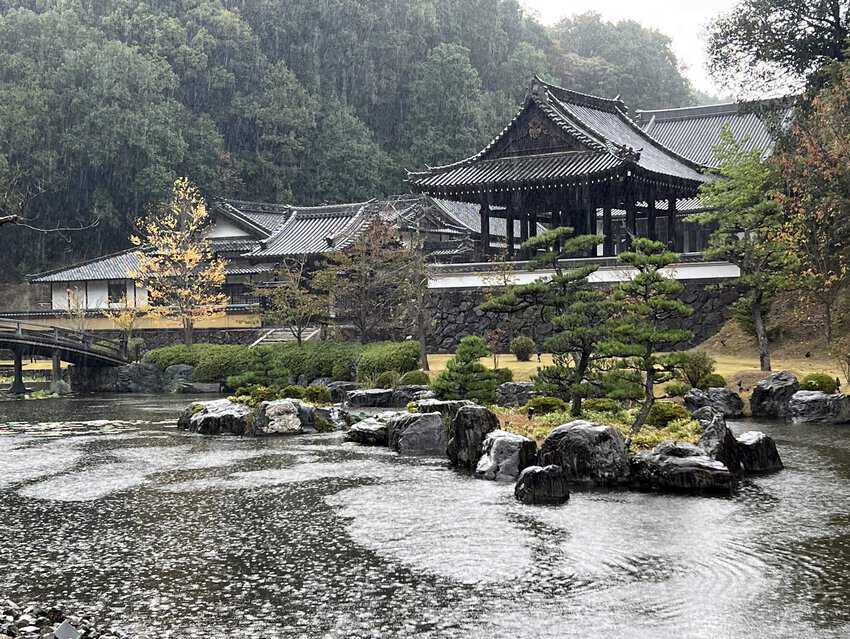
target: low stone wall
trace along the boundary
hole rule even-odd
[[[269,330],[266,328],[226,329],[195,329],[193,335],[194,342],[199,343],[232,344],[241,344],[249,345]],[[182,343],[182,330],[176,329],[143,329],[134,331],[133,336],[143,339],[145,343],[144,350],[150,350],[161,347]],[[97,331],[98,336],[102,336],[108,339],[120,339],[120,331]]]
[[[500,350],[507,352],[509,337],[524,334],[532,337],[539,343],[553,333],[552,325],[543,321],[534,313],[528,312],[519,316],[514,316],[482,311],[479,307],[490,294],[498,294],[501,289],[454,288],[450,289],[432,289],[429,304],[433,321],[432,333],[429,339],[430,351],[438,353],[453,353],[461,339],[468,335],[484,336],[489,330],[500,329],[506,333]],[[738,297],[737,291],[731,286],[718,287],[722,280],[687,280],[681,299],[695,310],[691,317],[670,323],[677,327],[694,331],[694,338],[684,346],[694,346],[714,335],[731,316],[731,306]]]

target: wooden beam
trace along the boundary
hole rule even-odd
[[[636,214],[635,201],[633,192],[630,191],[625,202],[626,216],[626,229],[628,236],[626,239],[626,245],[630,250],[632,243],[633,237],[637,235]]]
[[[613,232],[612,217],[612,207],[606,205],[603,210],[603,256],[608,257],[614,256]]]
[[[511,198],[508,203],[507,208],[507,213],[505,222],[506,224],[506,234],[507,254],[509,258],[512,258],[514,254],[514,227],[515,213],[513,199]]]

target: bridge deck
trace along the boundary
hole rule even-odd
[[[129,361],[124,346],[118,342],[97,337],[93,334],[46,325],[6,319],[0,319],[0,348],[19,352],[23,355],[52,357],[56,352],[63,361],[89,366],[113,366],[125,364]]]

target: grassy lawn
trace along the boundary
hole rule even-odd
[[[759,370],[758,356],[746,354],[736,356],[725,354],[711,353],[716,360],[716,372],[724,376],[732,389],[737,391],[740,380],[745,393],[766,375]],[[839,369],[833,360],[814,356],[810,358],[798,357],[776,357],[772,361],[773,371],[787,370],[800,377],[809,373],[822,372],[841,379],[844,392],[850,391]],[[536,372],[538,367],[551,364],[551,355],[544,354],[539,363],[535,355],[530,362],[520,362],[512,355],[498,355],[498,367],[509,368],[514,372],[514,381],[528,381]],[[430,374],[434,376],[445,369],[446,363],[452,355],[442,354],[429,354]],[[493,368],[493,359],[488,357],[480,360],[486,367]]]
[[[528,362],[519,362],[514,355],[508,354],[498,355],[498,368],[508,368],[513,371],[514,381],[528,381],[532,375],[536,374],[538,366],[545,366],[552,363],[551,355],[545,354],[541,356],[541,362],[537,361],[536,355]],[[429,365],[431,369],[430,374],[433,377],[446,368],[446,363],[453,355],[445,354],[428,354]],[[481,360],[484,365],[490,368],[494,367],[492,357],[488,357]]]

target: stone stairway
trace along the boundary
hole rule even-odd
[[[278,327],[269,329],[249,346],[254,347],[258,345],[267,345],[272,344],[297,342],[291,331],[287,328],[281,328]],[[319,340],[321,329],[317,327],[309,327],[304,330],[302,337],[302,341]]]

